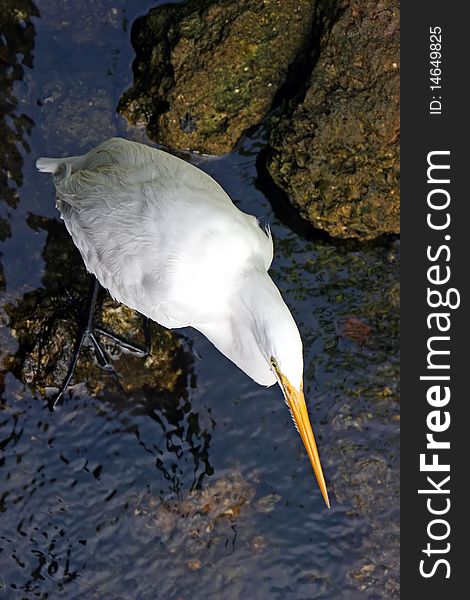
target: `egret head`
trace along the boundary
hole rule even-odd
[[[270,366],[280,386],[296,427],[301,437],[307,452],[323,497],[326,504],[330,507],[326,485],[321,465],[318,451],[308,414],[303,391],[303,359],[301,338],[296,325],[289,311],[278,314],[277,319],[271,322],[270,333],[268,342]]]
[[[230,317],[214,323],[198,327],[220,350],[257,383],[268,386],[279,383],[295,424],[304,444],[325,502],[329,506],[328,495],[317,448],[311,426],[303,392],[303,354],[301,338],[296,324],[278,289],[267,273],[260,270],[253,270],[244,277],[232,298]]]

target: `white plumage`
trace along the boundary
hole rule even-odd
[[[267,273],[273,259],[273,245],[270,233],[261,229],[256,218],[239,211],[221,187],[211,177],[192,165],[163,151],[119,138],[112,138],[82,156],[59,159],[38,159],[37,166],[40,171],[52,173],[57,193],[57,207],[75,244],[80,251],[87,268],[114,298],[168,328],[191,326],[199,330],[225,355],[259,384],[270,386],[279,381],[305,444],[303,432],[289,400],[292,392],[302,396],[303,357],[301,339],[296,325],[277,288]]]

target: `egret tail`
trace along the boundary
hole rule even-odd
[[[37,169],[41,172],[55,174],[59,171],[60,168],[64,166],[70,165],[72,173],[83,168],[83,156],[74,156],[76,157],[58,158],[46,158],[44,157],[37,159],[36,164]]]

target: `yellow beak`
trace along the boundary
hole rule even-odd
[[[321,465],[318,451],[308,414],[304,396],[302,389],[299,391],[294,388],[283,375],[278,373],[280,377],[280,382],[284,392],[286,400],[309,457],[316,478],[324,500],[329,509],[330,505],[326,484]]]

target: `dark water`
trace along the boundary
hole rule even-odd
[[[182,396],[164,404],[153,391],[125,400],[109,393],[93,399],[84,388],[53,414],[46,410],[44,400],[7,372],[0,408],[0,594],[1,598],[101,598],[138,599],[241,598],[346,599],[398,598],[398,286],[398,245],[394,240],[365,248],[307,238],[286,213],[274,211],[257,174],[256,161],[265,144],[262,129],[240,142],[236,152],[221,158],[190,157],[192,161],[215,177],[242,209],[270,222],[275,240],[275,257],[272,273],[298,323],[305,346],[305,388],[333,505],[326,511],[303,448],[277,387],[266,389],[257,386],[213,348],[199,333],[183,330],[185,348],[194,358]],[[0,223],[2,306],[19,301],[25,293],[43,286],[45,233],[31,227],[30,215],[57,218],[50,179],[35,172],[34,161],[38,156],[78,154],[114,134],[145,141],[143,132],[128,128],[115,112],[118,97],[131,82],[129,28],[134,18],[158,2],[41,0],[35,4],[16,2],[20,23],[4,32],[0,49],[2,86]],[[9,331],[7,314],[2,312],[1,361],[16,351],[16,341]],[[215,508],[221,496],[227,500],[228,512]]]

